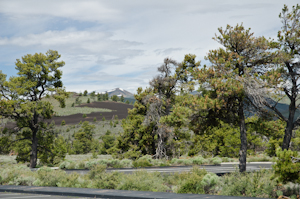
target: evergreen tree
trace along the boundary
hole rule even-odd
[[[121,95],[120,100],[122,102],[124,102],[125,99],[123,95]]]
[[[88,92],[86,89],[83,94],[83,96],[87,96]]]
[[[49,50],[46,54],[38,53],[33,55],[29,54],[25,55],[21,60],[17,59],[16,64],[16,69],[18,72],[18,77],[11,77],[8,82],[6,79],[6,75],[0,71],[0,115],[15,120],[19,129],[16,133],[16,136],[19,141],[27,140],[29,145],[28,159],[30,159],[30,167],[33,168],[37,165],[38,152],[50,150],[44,145],[40,144],[41,141],[50,134],[51,135],[52,131],[48,130],[48,126],[42,121],[45,119],[50,119],[54,113],[52,105],[47,101],[41,100],[50,92],[55,92],[57,96],[55,98],[59,100],[61,107],[64,105],[64,99],[67,95],[63,89],[61,79],[62,73],[60,69],[65,63],[62,61],[57,61],[60,57],[57,51]]]
[[[205,67],[194,73],[194,78],[199,81],[203,97],[202,96],[197,99],[197,108],[200,112],[195,114],[191,124],[197,127],[193,130],[197,133],[205,126],[204,123],[211,125],[217,125],[221,121],[233,124],[239,126],[241,144],[239,154],[240,154],[239,163],[240,172],[246,171],[247,141],[247,133],[245,119],[245,109],[255,103],[252,98],[245,90],[244,81],[252,78],[251,74],[261,67],[264,64],[270,63],[272,59],[272,55],[269,51],[269,41],[262,37],[254,37],[250,30],[251,29],[245,29],[241,24],[234,27],[228,25],[225,29],[219,28],[219,34],[213,39],[221,44],[224,48],[220,48],[216,50],[210,50],[206,59],[212,63],[211,67]]]
[[[281,31],[278,31],[278,42],[273,42],[272,48],[273,47],[277,48],[277,56],[273,64],[267,65],[258,72],[258,74],[266,84],[262,84],[262,86],[253,87],[252,92],[259,90],[265,91],[266,94],[262,100],[262,104],[270,108],[276,116],[286,123],[284,138],[282,144],[282,150],[289,149],[292,137],[293,131],[294,130],[299,127],[300,119],[295,117],[296,112],[299,108],[300,104],[298,100],[299,96],[300,60],[299,62],[300,48],[300,5],[298,5],[292,7],[292,11],[289,12],[288,8],[285,4],[279,16],[282,20],[283,25]],[[288,116],[283,115],[278,106],[278,103],[284,96],[288,98],[290,102],[288,112]],[[276,99],[276,102],[263,99],[268,98]],[[267,85],[269,90],[264,89]]]
[[[91,152],[92,148],[92,144],[94,140],[93,136],[94,134],[95,125],[89,124],[89,122],[88,121],[84,121],[82,124],[81,128],[78,132],[74,133],[73,149],[76,154],[85,154]]]

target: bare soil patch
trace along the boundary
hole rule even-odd
[[[62,120],[66,121],[66,125],[74,124],[78,124],[81,121],[87,121],[92,122],[95,117],[99,122],[104,116],[106,120],[110,120],[117,116],[118,116],[119,119],[123,119],[127,117],[128,115],[128,109],[132,109],[133,105],[122,103],[107,101],[104,102],[93,102],[89,104],[82,104],[76,107],[84,107],[99,108],[103,108],[113,110],[112,112],[93,112],[89,114],[86,114],[87,118],[83,118],[83,114],[77,114],[66,116],[54,117],[50,120],[46,121],[49,122],[54,121],[56,125],[60,125]]]

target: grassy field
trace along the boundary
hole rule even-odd
[[[112,126],[110,125],[110,121],[98,121],[89,123],[95,125],[94,136],[95,139],[97,139],[101,136],[105,134],[109,129],[113,135],[117,135],[123,132],[123,129],[121,125],[121,121],[114,121]],[[80,123],[76,125],[71,125],[59,126],[55,126],[55,128],[56,132],[57,132],[65,138],[70,138],[76,132],[78,132],[81,127]]]
[[[59,106],[59,102],[53,98],[52,97],[48,98],[44,98],[43,100],[48,101],[53,105],[56,117],[57,116],[64,116],[71,115],[79,113],[84,114],[88,114],[94,112],[111,112],[112,110],[100,108],[79,107],[76,107],[77,104],[75,104],[76,98],[79,97],[73,94],[70,94],[69,98],[66,99],[66,107],[64,108],[60,108]],[[91,96],[80,96],[79,99],[83,105],[84,104],[87,103],[88,99],[89,98],[90,98],[90,102],[94,101],[89,97]],[[73,102],[75,106],[73,108],[72,106]]]

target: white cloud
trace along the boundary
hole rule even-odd
[[[50,1],[28,0],[1,0],[0,5],[0,24],[2,28],[0,34],[0,44],[1,48],[0,59],[1,66],[13,67],[13,61],[26,53],[45,52],[49,49],[58,50],[66,64],[63,68],[63,80],[68,90],[78,91],[88,89],[89,91],[121,87],[126,90],[135,91],[138,86],[146,87],[165,57],[169,57],[178,61],[182,61],[185,54],[191,53],[197,55],[198,60],[202,60],[208,50],[218,48],[219,44],[211,39],[220,27],[224,27],[228,24],[235,25],[242,22],[246,28],[251,27],[256,36],[264,35],[268,37],[275,37],[281,25],[278,15],[284,4],[281,0],[268,0],[264,1],[254,0],[249,2],[234,0],[223,1],[219,0],[211,1],[187,0],[154,0],[150,1],[132,0],[125,1],[121,0],[108,1],[104,0],[54,0]],[[296,0],[284,2],[290,6],[297,4]],[[12,66],[7,66],[7,62],[11,62]]]

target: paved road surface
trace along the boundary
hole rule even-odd
[[[91,198],[83,197],[77,197],[65,196],[47,195],[33,194],[29,194],[5,192],[0,192],[0,199],[89,199]],[[103,197],[102,199],[104,199]]]
[[[180,172],[178,173],[183,172],[189,171],[194,167],[192,166],[179,166],[175,167],[151,167],[138,169],[134,168],[118,169],[107,169],[107,172],[120,171],[118,172],[129,173],[143,169],[149,172],[171,173]],[[215,173],[218,175],[222,175],[226,173],[234,172],[234,171],[238,170],[238,163],[223,163],[220,165],[205,165],[199,167],[203,168],[210,172]],[[250,163],[247,163],[247,171],[254,171],[259,170],[262,168],[270,169],[271,168],[273,163],[271,162],[254,162]],[[89,170],[66,170],[67,174],[68,173],[76,172],[81,174],[85,174],[89,172]]]

